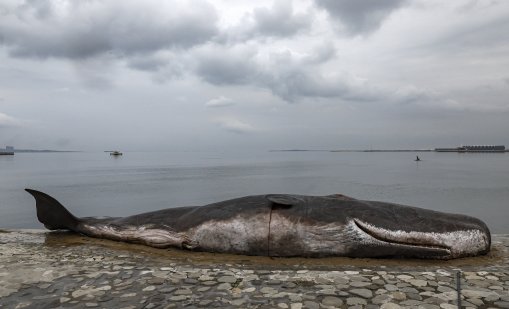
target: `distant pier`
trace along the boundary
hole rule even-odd
[[[290,149],[270,150],[270,152],[443,152],[466,153],[505,153],[509,151],[504,145],[466,145],[468,146],[463,146],[451,148],[420,149],[341,149],[331,150],[323,149],[319,150],[317,149]]]
[[[435,148],[436,153],[437,152],[446,152],[469,153],[503,153],[507,152],[505,145],[465,145],[467,146],[462,146],[454,148]]]

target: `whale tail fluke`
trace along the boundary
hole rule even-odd
[[[79,224],[80,220],[74,216],[60,203],[52,197],[42,192],[30,189],[24,189],[29,193],[35,198],[36,202],[37,216],[39,221],[44,224],[45,227],[50,230],[66,229],[71,230],[76,230],[77,225]]]

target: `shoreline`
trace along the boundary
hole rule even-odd
[[[282,149],[280,150],[269,150],[269,152],[326,152],[339,153],[343,152],[348,153],[356,152],[354,153],[365,152],[369,153],[371,152],[375,153],[380,152],[394,153],[403,152],[407,152],[420,153],[424,152],[445,153],[471,154],[499,153],[509,153],[509,149],[500,151],[459,151],[455,150],[445,151],[438,151],[434,149],[363,149],[349,149],[327,150],[300,149]]]
[[[195,252],[174,249],[159,249],[92,238],[65,232],[49,232],[41,230],[2,230],[0,234],[0,304],[8,308],[54,307],[151,308],[205,307],[248,308],[412,308],[457,308],[456,272],[460,270],[462,306],[474,308],[509,308],[509,234],[493,235],[492,251],[486,256],[446,261],[424,260],[330,258],[321,259],[257,257]]]

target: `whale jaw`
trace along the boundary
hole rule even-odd
[[[430,232],[391,230],[376,226],[358,219],[353,219],[349,223],[350,228],[356,230],[358,236],[362,238],[364,244],[370,244],[373,254],[380,256],[412,256],[417,258],[440,259],[450,259],[463,257],[474,256],[488,253],[490,246],[490,235],[480,229],[468,229],[445,232]]]

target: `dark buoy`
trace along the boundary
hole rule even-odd
[[[418,162],[416,161],[420,161],[422,160],[418,157],[420,156],[416,156],[416,157],[415,161]]]

